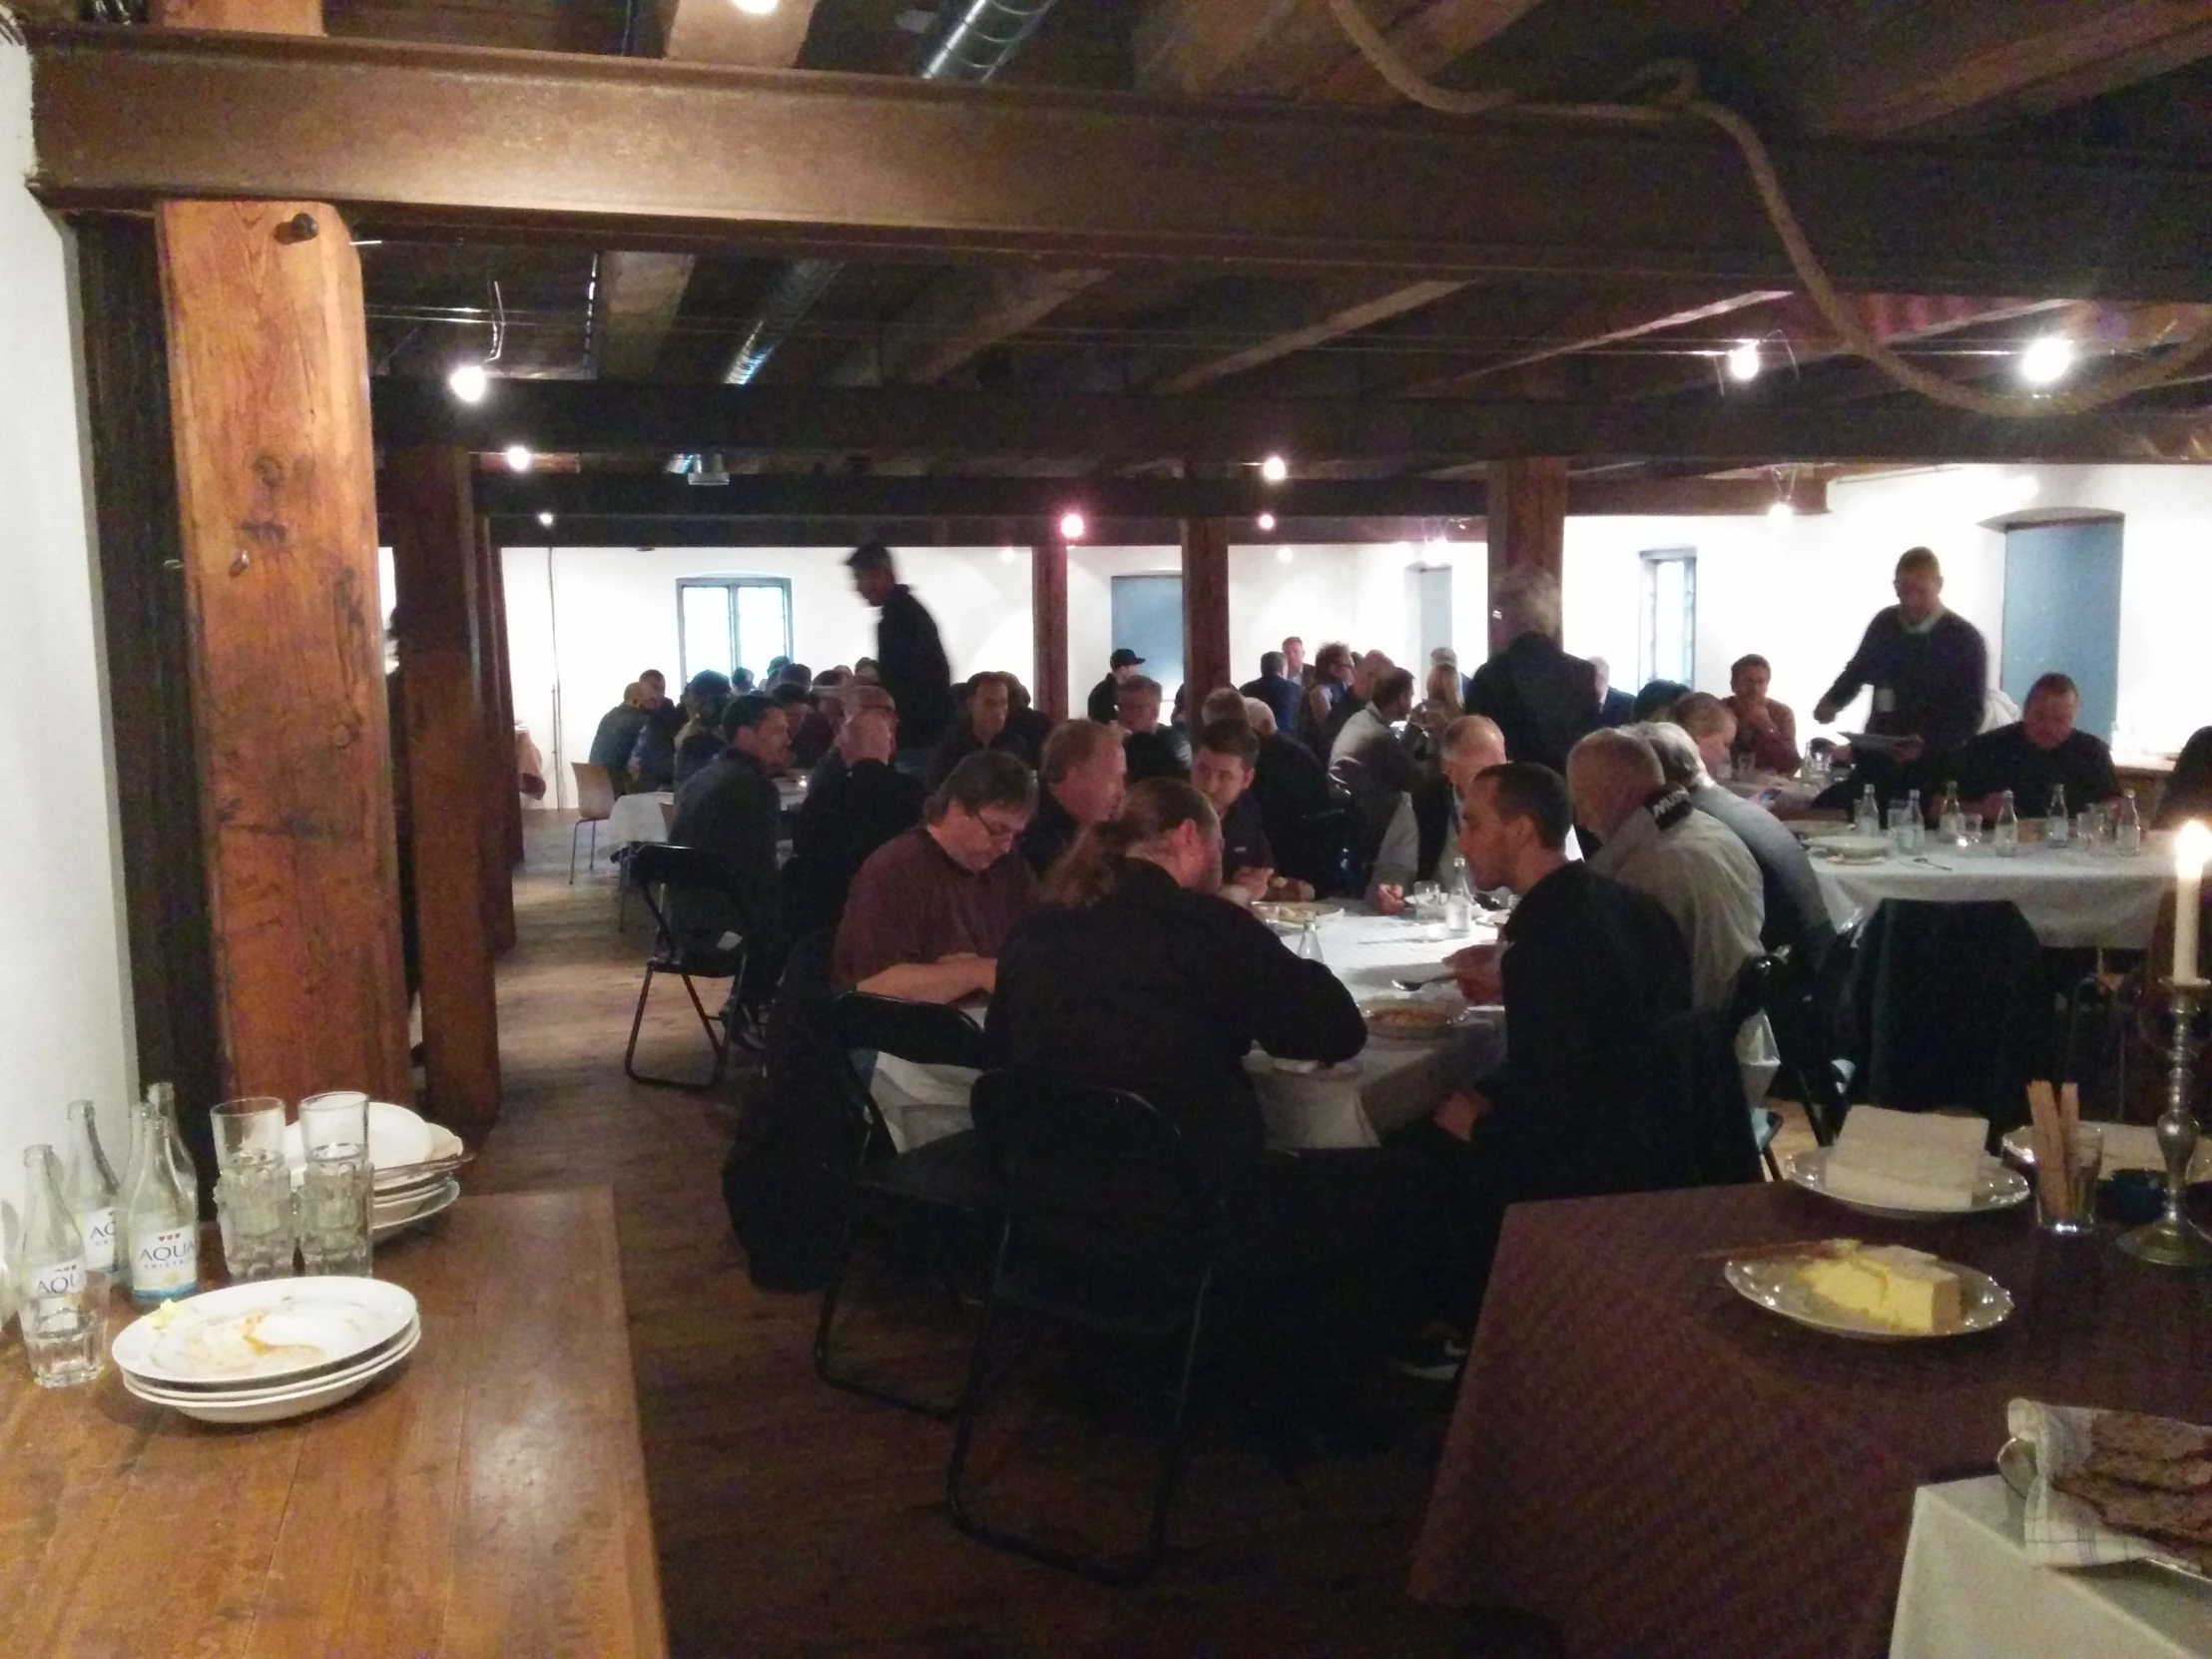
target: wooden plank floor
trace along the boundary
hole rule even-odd
[[[644,949],[635,902],[627,933],[617,931],[615,885],[606,875],[565,883],[567,821],[531,814],[530,860],[517,885],[518,944],[498,976],[506,1108],[467,1184],[473,1193],[609,1182],[615,1194],[647,1467],[672,1647],[679,1655],[1215,1656],[1504,1654],[1534,1651],[1516,1621],[1473,1621],[1413,1606],[1401,1588],[1444,1418],[1415,1410],[1391,1452],[1312,1466],[1294,1489],[1247,1438],[1220,1424],[1202,1433],[1171,1531],[1172,1553],[1154,1582],[1137,1592],[1103,1589],[973,1543],[952,1529],[941,1501],[949,1428],[819,1384],[809,1367],[817,1299],[765,1294],[751,1287],[720,1200],[719,1171],[735,1117],[729,1098],[630,1085],[619,1065]],[[1132,1495],[1147,1470],[1144,1441],[1109,1442],[1103,1463],[1041,1488],[1045,1502],[1078,1503]],[[679,1066],[704,1057],[704,1041],[677,985],[646,1028],[653,1061]],[[1100,1449],[1094,1433],[1052,1433],[1049,1426],[1019,1441],[1018,1463],[1046,1470]],[[909,1337],[921,1358],[960,1359],[956,1338],[924,1329]]]

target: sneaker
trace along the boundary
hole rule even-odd
[[[1389,1367],[1401,1375],[1421,1380],[1448,1382],[1457,1377],[1467,1358],[1469,1349],[1465,1335],[1440,1322],[1432,1322],[1416,1333],[1389,1358]]]

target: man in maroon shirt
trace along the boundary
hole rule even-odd
[[[984,751],[963,759],[929,800],[922,825],[888,841],[868,857],[851,884],[834,946],[831,974],[837,986],[916,1001],[951,1002],[995,987],[997,957],[1006,940],[1037,903],[1036,879],[1014,844],[1035,809],[1035,779],[1026,767],[1004,752]]]

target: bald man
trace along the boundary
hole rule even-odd
[[[1740,839],[1715,819],[1695,812],[1686,791],[1668,787],[1659,759],[1647,742],[1623,730],[1600,730],[1580,739],[1568,756],[1567,780],[1578,825],[1602,842],[1590,860],[1592,868],[1656,898],[1674,920],[1690,950],[1695,1005],[1700,1012],[1720,1012],[1728,1006],[1743,964],[1762,953],[1764,906],[1760,868]]]
[[[1402,911],[1404,889],[1418,879],[1445,879],[1458,861],[1456,843],[1460,802],[1473,779],[1488,768],[1506,764],[1505,738],[1496,723],[1481,715],[1468,715],[1448,723],[1438,742],[1439,777],[1432,785],[1403,794],[1384,833],[1372,875],[1370,901],[1382,914]]]

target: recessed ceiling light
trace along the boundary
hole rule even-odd
[[[732,0],[737,9],[748,16],[759,17],[766,17],[777,11],[780,0]]]
[[[2023,348],[2019,358],[2019,374],[2024,381],[2033,386],[2048,386],[2065,377],[2073,365],[2075,352],[2072,342],[2064,335],[2052,334],[2038,337]]]
[[[1262,476],[1268,483],[1279,483],[1285,481],[1288,476],[1288,465],[1286,460],[1281,454],[1270,454],[1262,462],[1260,468]]]
[[[1262,512],[1258,517],[1256,521],[1258,529],[1264,532],[1271,532],[1276,528],[1277,522],[1276,516],[1270,512]]]
[[[1767,515],[1771,522],[1778,526],[1785,525],[1794,519],[1795,509],[1790,501],[1777,499],[1767,510]]]
[[[534,461],[533,452],[524,444],[516,443],[508,445],[502,454],[505,462],[511,470],[518,473],[529,471]]]
[[[541,510],[536,517],[541,526],[551,528],[555,522],[555,515],[549,510]]]
[[[1727,369],[1731,377],[1740,383],[1754,380],[1761,371],[1762,361],[1760,346],[1756,340],[1742,340],[1726,354]]]
[[[448,378],[449,389],[455,397],[464,402],[473,403],[482,400],[488,388],[488,377],[485,369],[481,363],[462,363],[451,369]]]
[[[1086,533],[1087,527],[1084,516],[1078,511],[1071,510],[1064,512],[1057,523],[1062,540],[1072,541],[1082,539]]]

